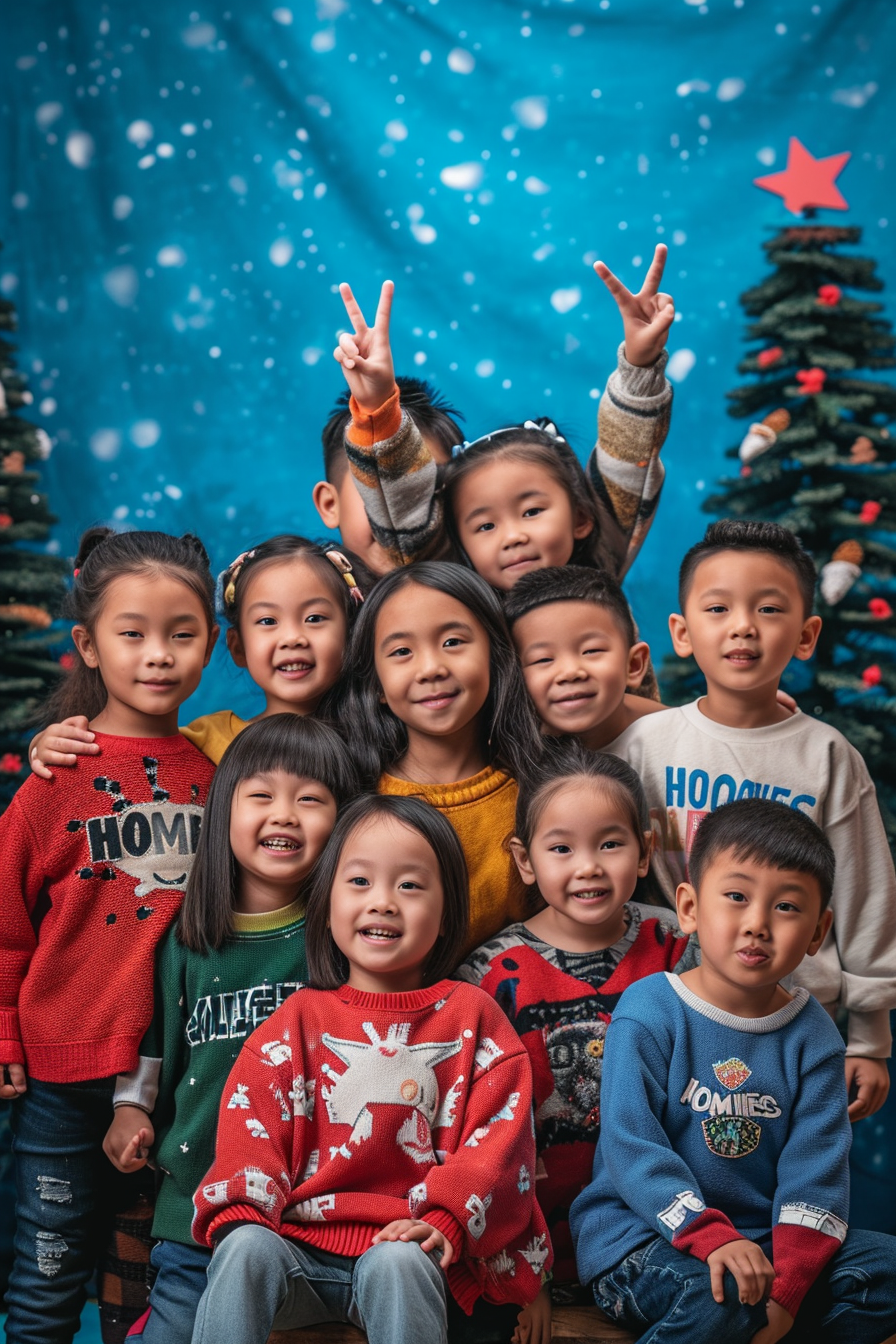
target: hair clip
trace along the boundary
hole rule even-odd
[[[255,548],[242,553],[228,566],[224,569],[219,577],[219,581],[222,591],[223,604],[225,608],[233,606],[235,599],[235,584],[245,563],[255,555]],[[223,580],[229,575],[226,585]]]
[[[516,424],[494,430],[471,441],[465,440],[461,443],[453,445],[451,451],[452,459],[462,455],[478,444],[487,442],[497,436],[510,433],[519,432],[520,426]],[[559,442],[566,442],[553,423],[549,421],[543,426],[530,419],[523,422],[522,428],[544,433]]]
[[[524,428],[536,430],[545,433],[558,440],[565,441],[558,431],[554,423],[548,420],[544,425],[540,425],[531,419],[524,422]]]
[[[81,571],[80,567],[73,570],[73,578],[77,579],[80,575]]]
[[[352,601],[359,605],[363,603],[364,597],[354,577],[352,566],[345,555],[334,549],[325,551],[326,557],[341,575],[349,589],[350,597]]]

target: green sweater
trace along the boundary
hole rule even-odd
[[[219,1105],[226,1080],[245,1040],[299,987],[306,974],[303,902],[297,901],[281,910],[263,915],[234,915],[234,931],[221,948],[200,955],[182,946],[173,927],[159,947],[156,962],[153,1020],[141,1044],[139,1068],[118,1078],[114,1105],[135,1104],[150,1113],[156,1135],[151,1159],[163,1174],[152,1231],[154,1237],[192,1245],[193,1194],[213,1162]]]

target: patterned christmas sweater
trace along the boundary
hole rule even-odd
[[[696,942],[680,931],[673,913],[628,902],[626,931],[615,945],[595,952],[577,953],[557,949],[530,932],[524,924],[514,924],[476,950],[456,974],[462,979],[481,986],[503,1009],[524,1043],[532,1062],[537,1155],[536,1194],[549,1228],[555,1255],[554,1277],[559,1282],[575,1281],[577,1275],[574,1250],[568,1224],[570,1204],[591,1179],[594,1151],[601,1125],[600,1087],[605,1034],[618,1000],[628,985],[659,970],[688,970],[697,960]]]
[[[221,947],[197,954],[180,943],[174,926],[160,945],[156,960],[153,1019],[141,1045],[137,1069],[117,1079],[113,1105],[136,1105],[151,1115],[156,1136],[152,1159],[164,1176],[157,1197],[152,1236],[192,1245],[193,1194],[213,1160],[218,1113],[226,1079],[246,1039],[297,989],[305,976],[304,903],[300,898],[285,908],[265,914],[233,914],[233,930]]]
[[[536,1297],[552,1258],[545,1224],[534,1197],[531,1071],[526,1051],[495,1002],[473,986],[443,980],[432,987],[406,993],[367,993],[345,986],[335,991],[305,989],[288,1000],[245,1044],[225,1088],[219,1119],[215,1161],[195,1195],[194,1239],[208,1246],[227,1222],[256,1222],[329,1252],[361,1256],[382,1226],[412,1216],[436,1227],[451,1242],[456,1258],[447,1271],[449,1287],[467,1313],[477,1298],[525,1304]]]
[[[832,1019],[804,988],[775,1014],[752,1019],[729,1014],[697,996],[675,974],[651,975],[625,991],[607,1034],[602,1083],[603,1132],[595,1154],[593,1181],[572,1205],[571,1224],[583,1284],[611,1271],[638,1247],[661,1235],[676,1248],[703,1261],[717,1248],[741,1237],[758,1243],[776,1268],[771,1296],[794,1318],[804,1296],[846,1237],[849,1199],[848,1156],[851,1139],[844,1074],[844,1046]]]
[[[599,406],[598,439],[585,468],[597,497],[600,526],[600,559],[620,581],[630,567],[653,521],[664,477],[659,453],[668,432],[673,390],[664,375],[666,352],[651,366],[644,368],[629,364],[620,344],[616,369],[611,373]],[[349,464],[363,500],[374,537],[398,566],[424,557],[444,556],[445,537],[442,493],[438,490],[437,466],[413,421],[402,411],[397,387],[391,398],[372,414],[364,413],[353,398],[350,403],[353,420],[346,433],[345,446]]]
[[[202,811],[215,766],[181,736],[141,739],[96,733],[101,758],[78,757],[76,766],[57,773],[51,782],[29,776],[0,820],[3,886],[0,901],[0,1063],[24,1063],[27,1073],[44,1082],[67,1083],[109,1076],[135,1067],[140,1042],[152,1015],[153,960],[156,947],[177,914],[198,841]]]

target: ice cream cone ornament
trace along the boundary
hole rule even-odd
[[[864,435],[860,435],[851,446],[850,451],[851,460],[857,464],[869,464],[875,461],[877,457],[877,452],[870,438]]]
[[[759,423],[751,424],[739,447],[739,458],[745,465],[772,447],[777,440],[779,434],[790,425],[790,415],[786,409],[781,408],[771,412]]]
[[[829,606],[839,603],[861,575],[861,563],[864,557],[863,547],[856,540],[847,540],[839,545],[834,552],[831,560],[822,567],[820,578],[820,588],[823,599]]]

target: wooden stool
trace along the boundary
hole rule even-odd
[[[563,1306],[554,1308],[552,1323],[552,1338],[571,1344],[634,1344],[635,1337],[615,1325],[594,1306]],[[366,1344],[366,1338],[362,1331],[348,1324],[333,1323],[325,1325],[274,1333],[269,1336],[268,1344]]]

